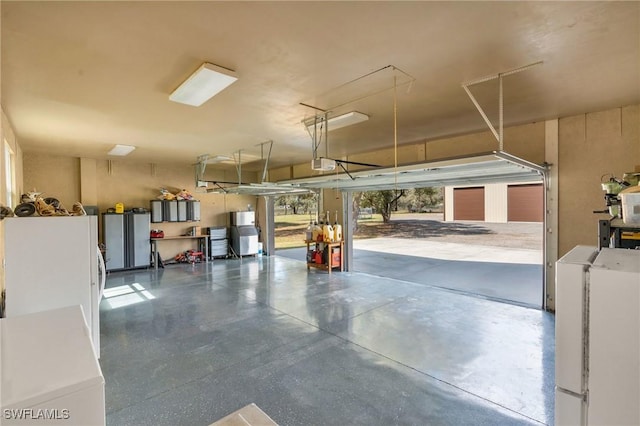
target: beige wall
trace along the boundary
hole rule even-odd
[[[358,162],[378,165],[388,167],[396,165],[396,153],[393,148],[389,148],[372,152],[350,155],[347,158],[348,161]],[[424,141],[410,144],[398,146],[397,153],[397,165],[416,163],[426,161],[426,150]],[[347,165],[350,171],[362,170],[367,169],[367,166]]]
[[[609,217],[604,214],[593,214],[593,210],[601,210],[605,208],[603,192],[600,185],[602,179],[606,179],[610,173],[621,179],[623,173],[632,171],[640,166],[640,105],[634,105],[601,112],[585,114],[559,119],[558,164],[558,177],[559,193],[558,197],[559,223],[559,253],[560,257],[576,245],[581,244],[597,246],[597,221]]]
[[[429,161],[451,157],[456,157],[498,150],[499,146],[497,141],[490,131],[435,140],[426,143],[426,156]],[[544,121],[517,126],[504,128],[504,151],[537,164],[544,162],[545,132]]]
[[[160,193],[159,189],[164,188],[174,193],[182,189],[188,189],[201,203],[201,220],[197,222],[151,223],[152,229],[162,229],[167,236],[184,234],[192,226],[229,226],[228,212],[246,210],[249,203],[255,210],[258,197],[208,193],[201,189],[197,193],[194,187],[194,171],[191,165],[173,165],[140,163],[123,160],[97,160],[29,153],[24,157],[25,177],[25,185],[30,188],[34,187],[52,197],[58,198],[67,208],[71,208],[74,202],[81,201],[87,205],[97,205],[101,214],[120,201],[125,205],[125,209],[136,207],[150,208],[150,200],[156,198]],[[193,242],[177,241],[166,241],[158,245],[161,256],[167,261],[178,253],[193,247]],[[235,173],[226,177],[226,172],[207,169],[207,178],[225,180],[236,179]],[[255,180],[255,175],[246,176],[248,181]]]
[[[293,167],[289,166],[281,167],[268,170],[268,182],[274,182],[288,180],[293,178]]]
[[[485,185],[485,222],[504,223],[508,222],[508,183],[495,183]],[[449,204],[453,204],[453,200],[449,200]]]
[[[24,168],[24,183],[25,191],[34,191],[41,192],[43,197],[52,197],[58,199],[66,208],[71,209],[73,203],[80,201],[80,159],[72,157],[61,157],[42,154],[25,153],[23,166]]]

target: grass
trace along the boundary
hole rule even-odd
[[[275,245],[277,249],[301,247],[305,246],[304,242],[306,229],[309,224],[309,214],[304,214],[296,215],[290,214],[288,215],[277,215],[275,218]],[[359,226],[376,227],[382,225],[382,216],[379,214],[373,214],[371,218],[359,220]],[[355,238],[371,238],[371,232],[367,232],[363,236],[355,235]]]
[[[275,245],[277,249],[288,248],[301,247],[305,246],[305,231],[309,223],[309,214],[302,214],[296,215],[290,214],[288,215],[279,215],[275,216]]]

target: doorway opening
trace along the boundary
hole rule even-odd
[[[275,250],[305,247],[305,231],[311,222],[317,222],[319,219],[317,215],[318,209],[318,201],[319,197],[317,193],[309,193],[297,195],[285,195],[274,198],[274,228]]]
[[[504,183],[464,188],[420,188],[401,191],[370,191],[353,194],[354,211],[366,211],[365,215],[358,214],[354,235],[354,255],[353,270],[443,288],[516,304],[541,308],[544,282],[543,272],[543,185],[539,183],[523,184]],[[382,211],[389,200],[391,205],[388,213]],[[415,202],[422,195],[425,202]],[[494,195],[502,193],[502,198]]]

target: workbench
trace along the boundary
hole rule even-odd
[[[197,240],[199,245],[198,250],[204,252],[204,261],[207,262],[209,261],[208,248],[208,243],[209,235],[200,235],[196,236],[171,236],[160,238],[150,238],[151,248],[151,252],[153,257],[154,263],[154,269],[158,269],[158,258],[157,241],[170,241],[190,239],[191,240]]]

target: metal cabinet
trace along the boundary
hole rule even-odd
[[[201,216],[200,211],[200,201],[196,200],[150,200],[151,214],[151,223],[170,222],[200,221]]]
[[[150,266],[150,213],[131,213],[117,214],[103,213],[103,238],[106,248],[106,268],[108,271],[113,270],[139,268]]]

